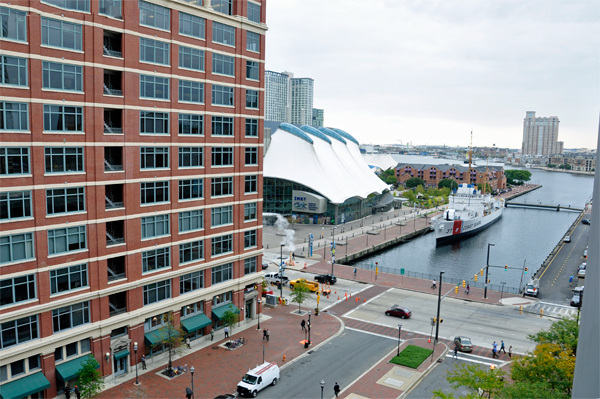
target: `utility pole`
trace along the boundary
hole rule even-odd
[[[437,344],[438,340],[439,331],[440,317],[441,299],[442,283],[442,277],[445,272],[446,271],[442,271],[440,272],[439,281],[438,302],[437,310],[436,331],[434,345]]]
[[[496,245],[492,243],[488,243],[487,260],[486,267],[484,295],[484,299],[487,299],[488,277],[489,265],[490,248],[491,246],[495,246]]]

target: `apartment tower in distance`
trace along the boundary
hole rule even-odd
[[[284,123],[291,123],[291,113],[292,101],[291,80],[294,74],[287,72],[280,73],[272,71],[265,71],[265,120],[270,121]]]
[[[133,373],[141,355],[151,357],[165,350],[160,332],[169,319],[193,341],[221,327],[225,311],[239,312],[241,323],[251,320],[261,311],[254,286],[263,280],[258,272],[262,254],[262,180],[264,96],[265,0],[30,0],[0,1],[0,216],[0,328],[0,394],[4,397],[56,397],[69,381],[73,387],[82,362],[92,353],[103,376],[118,379],[120,374]]]
[[[563,142],[558,142],[558,137],[559,123],[558,117],[554,116],[548,117],[536,117],[534,111],[527,111],[523,126],[523,132],[522,155],[529,155],[547,156],[553,154],[561,154],[563,151]]]
[[[310,125],[312,122],[312,118],[314,94],[314,80],[311,78],[291,78],[292,102],[291,123],[299,125]]]
[[[315,127],[324,127],[324,111],[323,109],[319,109],[313,108],[312,117],[312,126]]]

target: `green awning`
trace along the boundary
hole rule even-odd
[[[192,333],[200,329],[212,324],[212,321],[204,314],[200,314],[195,316],[181,320],[181,325],[188,333]]]
[[[18,399],[23,398],[49,388],[50,384],[42,372],[37,373],[0,386],[0,396],[4,399]]]
[[[240,311],[236,306],[231,303],[215,308],[212,309],[212,315],[219,320],[222,320],[224,313],[228,311],[229,310],[234,312],[235,313],[239,313]]]
[[[145,339],[151,346],[155,346],[159,344],[167,338],[163,336],[163,335],[159,329],[145,333]],[[179,336],[179,332],[176,330],[172,330],[172,334],[175,336]]]
[[[118,352],[117,351],[114,355],[114,358],[117,359],[117,360],[127,356],[130,354],[129,350],[122,350]]]
[[[56,366],[57,377],[61,380],[65,382],[78,377],[80,371],[83,365],[87,360],[90,355],[86,355],[63,363]],[[100,368],[100,364],[96,362],[96,369]]]

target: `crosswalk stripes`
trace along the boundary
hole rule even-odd
[[[577,314],[577,309],[572,307],[540,302],[533,305],[522,308],[526,311],[533,313],[539,314],[541,310],[543,310],[543,314],[549,316],[572,316]]]

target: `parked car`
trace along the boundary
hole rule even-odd
[[[582,263],[578,268],[578,270],[581,270],[586,268],[587,264],[586,262]]]
[[[268,268],[268,263],[264,261],[262,261],[262,269],[264,270]]]
[[[592,222],[588,219],[582,219],[582,223],[588,225],[592,224],[590,223]]]
[[[337,278],[334,275],[330,274],[325,274],[321,275],[317,275],[313,278],[318,282],[323,283],[328,283],[332,285],[336,283],[337,282]]]
[[[588,250],[586,249],[585,248],[583,255],[583,256],[586,260],[588,255]]]
[[[569,236],[565,236],[563,240],[566,243],[570,243],[571,241],[571,237]]]
[[[263,286],[262,293],[262,297],[266,297],[266,295],[273,295],[273,290],[270,290],[264,287]]]
[[[585,268],[578,270],[578,278],[585,278],[585,273],[586,269]]]
[[[576,287],[572,290],[573,294],[570,304],[572,306],[577,306],[577,308],[580,304],[580,301],[582,301],[584,286],[579,286],[581,287]]]
[[[385,311],[385,315],[388,316],[393,316],[403,318],[410,318],[412,314],[410,310],[404,307],[401,307],[395,306]]]
[[[462,336],[459,336],[454,338],[454,342],[455,346],[457,346],[461,352],[472,352],[473,350],[473,346],[470,338]]]

